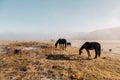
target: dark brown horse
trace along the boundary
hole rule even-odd
[[[66,46],[67,41],[68,40],[59,38],[56,42],[55,45],[56,49],[59,43],[59,46],[63,48],[63,49],[67,47]]]
[[[83,49],[86,49],[88,56],[89,57],[91,57],[89,50],[95,50],[95,57],[93,58],[97,58],[97,56],[100,57],[101,53],[101,45],[97,42],[85,42],[81,47],[79,50],[79,54],[81,55]]]
[[[71,42],[67,42],[67,46],[71,46]]]

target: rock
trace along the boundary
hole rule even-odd
[[[14,52],[14,54],[19,54],[21,51],[21,49],[15,49]]]
[[[81,73],[74,73],[73,76],[72,74],[70,78],[72,79],[83,80]]]
[[[20,67],[20,71],[25,71],[23,72],[27,71],[27,68],[25,66],[21,66],[23,67]]]

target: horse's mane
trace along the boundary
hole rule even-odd
[[[80,50],[84,49],[84,48],[86,45],[87,44],[90,42],[86,42],[81,46]]]

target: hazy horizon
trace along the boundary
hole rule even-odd
[[[64,38],[68,40],[68,39],[71,40],[120,40],[120,36],[119,38],[120,32],[120,27],[117,27],[113,28],[101,29],[90,32],[70,32],[54,33],[6,33],[0,34],[0,40],[44,40],[42,41],[47,40],[55,40],[59,38]]]

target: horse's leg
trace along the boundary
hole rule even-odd
[[[101,55],[101,48],[100,46],[98,50],[99,52],[98,56],[100,57]]]
[[[101,51],[99,51],[99,58],[101,55]]]
[[[99,55],[99,50],[97,49],[95,49],[95,57],[93,58],[97,58],[97,55]]]
[[[89,50],[86,50],[89,58],[90,57],[91,57]]]
[[[67,46],[65,42],[64,47],[66,51]]]
[[[62,48],[62,44],[60,44],[60,50]]]
[[[97,50],[97,56],[100,57],[100,52],[101,51]]]
[[[62,48],[64,51],[64,45],[63,43]]]
[[[65,49],[67,47],[67,43],[65,43]]]
[[[66,45],[62,44],[62,48],[64,51],[65,47],[65,46]]]
[[[64,51],[64,44],[60,44],[62,45],[61,47]]]
[[[98,55],[100,58],[101,54],[101,51],[99,50]]]

